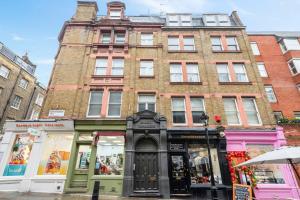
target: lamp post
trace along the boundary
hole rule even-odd
[[[204,113],[206,112],[202,112],[200,119],[203,121],[204,121],[205,127],[205,133],[207,145],[208,153],[209,162],[210,168],[209,166],[211,177],[211,198],[213,199],[217,199],[216,187],[215,182],[213,170],[213,168],[211,156],[210,145],[208,129],[208,124],[209,116]]]

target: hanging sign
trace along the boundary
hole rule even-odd
[[[233,184],[233,200],[252,200],[252,191],[251,186],[247,185],[237,184]]]

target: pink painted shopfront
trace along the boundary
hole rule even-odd
[[[256,198],[260,200],[277,199],[300,199],[300,191],[297,191],[298,186],[291,166],[284,164],[278,165],[266,164],[249,167],[250,170],[245,169],[243,170],[236,170],[235,168],[231,168],[231,174],[233,182],[235,181],[245,184],[251,184],[255,181],[254,193]],[[278,147],[286,145],[286,142],[282,127],[277,127],[276,130],[267,129],[263,130],[254,129],[252,130],[239,130],[229,129],[225,131],[227,142],[227,150],[229,158],[227,159],[233,160],[231,165],[235,165],[239,162],[248,157],[248,159],[254,157]]]

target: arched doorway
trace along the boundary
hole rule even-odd
[[[158,181],[158,158],[157,151],[158,147],[156,142],[153,139],[149,138],[143,138],[139,140],[138,140],[135,146],[134,172],[134,191],[137,192],[156,192],[159,190]]]

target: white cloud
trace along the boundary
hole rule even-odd
[[[22,37],[16,34],[12,34],[12,40],[17,41],[23,41],[26,40]]]
[[[130,0],[129,1],[132,5],[136,5],[140,6],[148,11],[152,13],[158,13],[162,12],[167,13],[179,13],[186,12],[190,13],[192,12],[201,13],[201,9],[208,4],[209,0],[185,0],[187,1],[179,0]]]
[[[33,63],[37,65],[52,65],[54,63],[54,59],[36,59],[38,60],[34,60]]]

